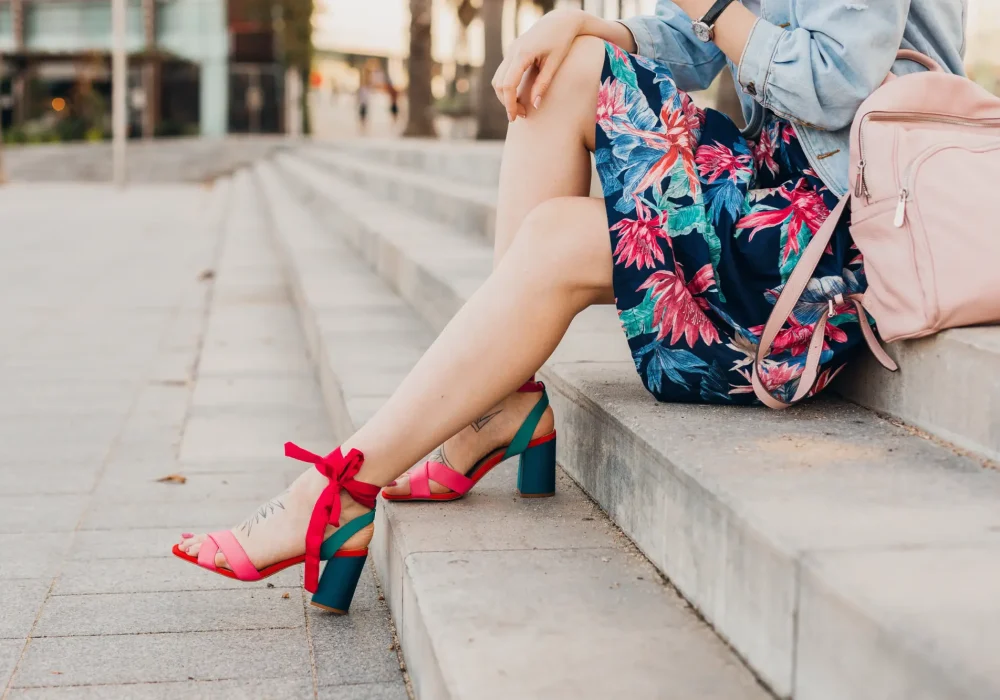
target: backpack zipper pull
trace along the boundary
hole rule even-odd
[[[865,192],[865,185],[864,181],[866,162],[862,160],[860,161],[856,179],[855,194],[855,198],[860,198]]]
[[[905,188],[900,191],[899,198],[894,221],[895,228],[900,228],[904,225],[906,216],[906,205],[908,196],[908,192]]]

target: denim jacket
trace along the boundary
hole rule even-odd
[[[894,60],[898,48],[914,49],[935,58],[947,72],[964,74],[966,0],[742,0],[742,4],[758,16],[738,66],[732,64],[714,43],[703,43],[693,34],[691,20],[670,0],[658,0],[655,16],[642,16],[623,21],[634,36],[639,53],[669,65],[679,88],[688,91],[706,89],[727,63],[740,90],[740,98],[751,136],[754,125],[759,128],[765,109],[792,121],[809,162],[828,187],[840,197],[848,192],[849,141],[851,124],[860,105],[882,82],[890,70],[900,75],[924,69],[914,63]]]

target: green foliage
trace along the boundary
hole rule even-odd
[[[648,290],[644,300],[638,306],[626,310],[620,314],[620,320],[627,338],[631,339],[644,334],[652,333],[655,329],[653,314],[655,303],[652,297],[652,291]]]

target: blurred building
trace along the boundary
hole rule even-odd
[[[126,45],[129,56],[129,126],[131,136],[197,134],[219,136],[231,131],[280,131],[282,79],[270,16],[258,17],[260,3],[247,0],[128,0]],[[83,119],[98,137],[110,114],[111,0],[0,0],[0,116],[6,129],[47,121],[60,127]]]

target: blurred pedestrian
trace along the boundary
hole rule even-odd
[[[399,95],[398,91],[393,84],[391,80],[387,76],[386,81],[386,88],[390,101],[390,112],[394,122],[398,120],[399,112],[399,107],[398,103],[399,99]]]
[[[364,72],[357,93],[357,102],[359,125],[362,132],[366,131],[370,103],[371,89],[368,83],[369,79],[367,72]]]

